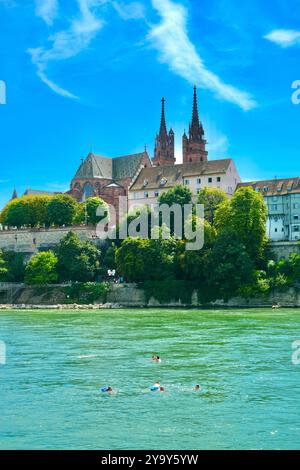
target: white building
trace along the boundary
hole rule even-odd
[[[176,165],[152,167],[142,169],[138,176],[129,188],[128,197],[129,211],[138,206],[146,205],[150,205],[158,202],[158,199],[161,194],[177,185],[185,185],[191,189],[195,200],[200,190],[206,187],[211,188],[219,188],[225,191],[230,198],[233,194],[237,186],[241,181],[235,165],[233,159],[225,159],[221,160],[214,160],[201,162],[185,163]]]
[[[239,184],[239,187],[246,186],[252,186],[258,192],[262,194],[268,209],[267,228],[267,234],[271,241],[295,241],[300,240],[300,177],[293,178],[266,180]]]

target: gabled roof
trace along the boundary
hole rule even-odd
[[[131,191],[136,191],[144,189],[150,189],[169,188],[173,187],[177,184],[181,184],[183,178],[191,176],[214,175],[225,174],[232,162],[231,158],[221,160],[213,160],[205,162],[185,163],[172,166],[162,166],[143,169],[134,183],[130,188]]]
[[[111,158],[95,155],[91,152],[80,166],[76,174],[74,179],[86,179],[97,178],[113,180],[120,180],[126,178],[133,178],[142,162],[143,157],[148,156],[146,152],[130,155],[113,158]]]
[[[291,178],[277,178],[270,180],[266,180],[247,182],[239,183],[237,188],[250,186],[254,189],[259,192],[264,196],[277,196],[291,194],[300,193],[300,177],[293,177]]]

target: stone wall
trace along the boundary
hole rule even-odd
[[[282,258],[289,258],[290,254],[295,253],[300,253],[300,243],[298,242],[292,242],[284,241],[282,242],[273,242],[270,244],[271,248],[274,252],[276,255],[278,260]]]
[[[71,231],[77,234],[82,241],[100,242],[96,237],[95,228],[83,227],[65,227],[63,228],[38,229],[26,230],[6,230],[0,231],[0,249],[7,251],[12,251],[33,254],[42,249],[52,248],[59,243],[61,239],[67,235]]]
[[[111,289],[107,297],[107,302],[103,307],[112,308],[171,308],[175,307],[200,308],[246,308],[271,307],[277,304],[283,307],[300,307],[300,288],[288,288],[282,291],[278,291],[271,294],[267,297],[257,297],[249,299],[239,298],[234,298],[227,302],[219,300],[208,305],[202,305],[198,299],[197,292],[193,293],[190,304],[185,304],[180,301],[171,300],[165,304],[160,304],[158,300],[153,297],[147,300],[145,293],[142,289],[138,289],[135,284],[116,285],[112,284]],[[29,305],[53,305],[69,303],[69,300],[66,295],[66,291],[64,286],[35,287],[27,287],[23,285],[0,283],[0,304]],[[101,298],[94,302],[98,305],[101,303]]]
[[[132,284],[126,285],[113,285],[110,293],[108,293],[107,302],[113,305],[118,305],[124,307],[194,307],[198,308],[205,307],[198,299],[197,291],[195,291],[192,296],[191,301],[188,305],[184,304],[180,301],[171,300],[166,304],[161,304],[158,300],[153,297],[147,301],[145,292]],[[233,307],[231,308],[264,307],[270,307],[277,304],[283,307],[300,307],[300,288],[288,288],[281,291],[273,292],[267,297],[257,297],[249,299],[241,298],[233,298],[226,302],[219,300],[211,303],[208,307],[222,308]]]

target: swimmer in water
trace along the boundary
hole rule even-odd
[[[156,355],[153,355],[152,357],[152,361],[155,362],[160,363],[161,361],[160,356]]]
[[[108,386],[110,387],[103,387],[101,390],[101,392],[111,394],[113,393],[113,391],[112,387]]]
[[[197,384],[194,388],[194,391],[201,391],[201,389],[200,385]]]

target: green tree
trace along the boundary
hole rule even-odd
[[[7,274],[8,272],[7,265],[3,256],[3,252],[4,251],[0,250],[0,281],[2,282],[7,280]]]
[[[31,221],[31,210],[28,198],[23,197],[21,198],[17,198],[11,201],[6,205],[1,214],[1,223],[6,226],[19,228],[29,226]]]
[[[47,218],[50,224],[50,225],[61,226],[68,226],[72,225],[77,212],[77,208],[78,204],[73,197],[67,194],[58,194],[52,198],[48,206],[47,214]]]
[[[30,220],[29,221],[31,227],[44,226],[49,225],[48,218],[48,207],[53,197],[45,195],[40,195],[38,196],[28,196],[27,201],[29,205]]]
[[[60,242],[56,249],[56,253],[58,258],[58,262],[57,269],[59,274],[59,278],[63,281],[74,281],[85,282],[94,280],[99,270],[100,264],[101,251],[96,246],[89,242],[81,242],[77,235],[70,231]]]
[[[255,271],[254,264],[249,255],[237,232],[233,230],[228,230],[223,232],[218,238],[212,250],[211,256],[210,267],[208,274],[209,283],[212,291],[215,293],[215,297],[227,300],[238,294],[243,286],[253,284]]]
[[[9,252],[5,252],[3,256],[7,266],[8,271],[6,277],[7,282],[24,282],[26,264],[25,263],[25,255],[22,253],[18,253],[10,251]]]
[[[183,206],[187,204],[191,204],[192,200],[192,192],[187,186],[181,185],[175,185],[174,188],[162,193],[158,199],[159,204],[168,204],[166,205],[171,206],[174,204],[178,204],[181,206]]]
[[[92,225],[96,225],[109,213],[109,209],[107,203],[100,198],[96,197],[91,197],[86,200],[86,207],[87,223]],[[100,206],[105,211],[105,215],[103,216],[99,216],[97,215],[97,211]]]
[[[58,260],[53,252],[49,251],[50,252],[42,252],[35,255],[31,258],[26,268],[25,277],[25,282],[30,285],[42,285],[50,283],[56,282],[58,278],[57,267]]]
[[[230,229],[237,233],[239,241],[245,246],[247,252],[252,260],[254,260],[257,264],[261,262],[264,255],[265,248],[267,243],[266,230],[267,209],[261,194],[256,192],[252,187],[241,187],[235,193],[230,201],[226,201],[220,204],[215,214],[215,225],[219,234]]]
[[[228,200],[226,193],[222,190],[218,188],[208,188],[206,187],[199,192],[198,199],[198,203],[204,205],[205,220],[212,224],[214,223],[214,219],[215,213],[219,206],[223,203]]]
[[[176,249],[176,241],[170,240],[146,240],[138,238],[129,238],[123,241],[121,247],[116,252],[116,263],[118,272],[129,282],[142,282],[148,280],[159,280],[174,277],[174,260]]]
[[[185,219],[188,216],[183,211],[184,206],[192,203],[192,193],[190,189],[186,186],[182,185],[176,185],[175,187],[161,194],[158,200],[160,205],[166,205],[170,207],[177,205],[181,206],[182,212],[181,225],[182,223],[182,229],[181,233],[176,233],[176,235],[182,238],[184,237],[184,233]],[[176,230],[175,218],[175,214],[171,211],[170,218],[170,225],[168,224],[170,230],[172,235],[175,235],[175,231],[178,232],[179,228]],[[161,227],[163,223],[168,223],[162,220],[162,214],[160,213],[158,224]]]
[[[216,232],[214,228],[210,223],[205,220],[204,223],[204,246],[201,250],[193,251],[184,250],[180,255],[180,265],[185,279],[193,281],[200,281],[207,284],[207,277],[209,276],[210,268],[209,264],[213,245],[214,245],[216,238]]]

